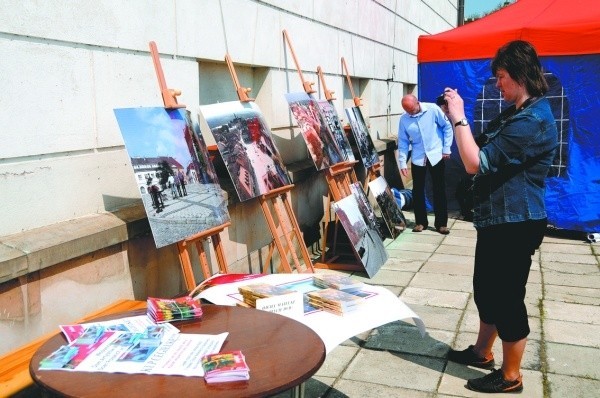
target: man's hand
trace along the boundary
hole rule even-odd
[[[408,169],[406,168],[401,169],[400,171],[402,175],[402,176],[407,177],[408,175]]]
[[[442,158],[445,159],[450,159],[450,154],[442,154]]]

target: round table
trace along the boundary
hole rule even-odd
[[[207,384],[203,378],[196,377],[132,374],[73,372],[57,370],[39,370],[39,362],[67,342],[61,333],[51,338],[36,351],[30,363],[30,372],[34,381],[43,388],[55,394],[76,397],[163,397],[167,396],[188,397],[262,397],[278,393],[299,386],[316,372],[322,364],[326,355],[324,343],[312,329],[290,318],[277,314],[249,308],[204,304],[202,320],[172,322],[183,333],[214,334],[230,332],[220,351],[241,350],[244,354],[250,370],[250,381]],[[138,310],[95,319],[90,322],[145,314],[145,310]]]

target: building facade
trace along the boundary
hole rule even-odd
[[[248,87],[273,133],[273,137],[295,185],[291,195],[295,214],[309,244],[312,230],[319,227],[328,190],[324,177],[313,168],[303,139],[290,114],[284,93],[304,90],[293,56],[293,49],[305,81],[313,82],[314,96],[324,98],[323,85],[316,72],[320,66],[328,89],[335,92],[334,106],[340,116],[354,101],[340,62],[344,57],[355,96],[362,98],[362,110],[380,156],[394,144],[402,94],[414,91],[417,83],[417,38],[456,27],[458,0],[264,0],[80,1],[0,0],[0,71],[4,88],[0,94],[0,181],[3,203],[0,227],[0,336],[0,354],[119,298],[145,299],[148,295],[171,296],[183,290],[176,246],[156,250],[141,208],[141,191],[112,109],[164,105],[148,43],[155,41],[168,88],[182,90],[177,100],[196,116],[200,105],[239,99],[224,59],[229,53],[242,87]],[[261,272],[266,265],[261,263],[270,238],[261,208],[255,201],[239,203],[221,176],[221,184],[229,195],[231,226],[221,235],[232,272]],[[200,125],[207,145],[215,144],[209,130]],[[290,41],[283,40],[284,29]]]

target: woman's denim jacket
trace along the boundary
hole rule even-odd
[[[474,227],[479,228],[504,223],[546,219],[545,198],[545,180],[554,157],[558,136],[556,125],[548,101],[545,97],[541,97],[522,110],[505,119],[491,122],[492,130],[486,132],[487,142],[482,146],[479,154],[480,164],[478,172],[474,178]]]

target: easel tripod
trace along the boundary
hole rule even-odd
[[[178,250],[178,254],[186,288],[188,292],[192,292],[197,285],[195,281],[191,258],[190,246],[195,246],[199,257],[200,267],[205,279],[212,275],[203,244],[205,241],[210,240],[213,246],[220,273],[229,273],[221,239],[219,234],[232,223],[227,222],[189,237],[177,243]],[[155,41],[151,41],[149,45],[165,109],[172,109],[185,108],[184,104],[178,104],[176,97],[182,93],[178,90],[173,90],[167,88]]]

